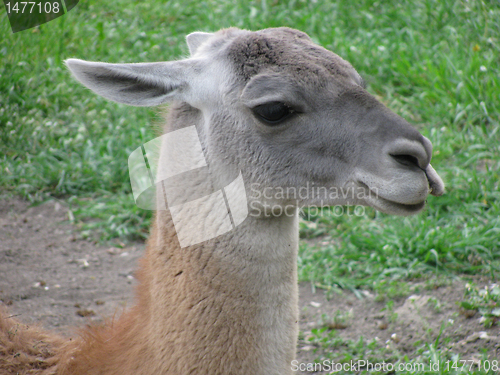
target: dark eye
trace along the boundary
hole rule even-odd
[[[290,116],[294,112],[292,108],[288,107],[286,104],[279,102],[270,102],[254,107],[253,110],[257,117],[269,125],[274,125],[278,124]]]

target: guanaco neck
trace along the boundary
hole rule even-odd
[[[137,276],[139,281],[136,305],[106,329],[88,331],[83,345],[71,362],[67,374],[145,375],[190,374],[239,374],[246,375],[291,374],[291,362],[294,358],[298,331],[297,253],[298,249],[298,215],[266,218],[248,217],[231,232],[197,245],[181,249],[168,211],[159,211],[156,216],[145,255],[141,262]]]
[[[148,277],[148,296],[149,333],[157,359],[158,373],[186,374],[190,372],[204,374],[285,374],[290,372],[290,362],[294,359],[298,329],[297,257],[298,245],[298,215],[267,218],[257,218],[250,216],[239,226],[229,233],[195,246],[181,249],[176,240],[171,218],[167,211],[160,211],[157,215],[141,276]]]

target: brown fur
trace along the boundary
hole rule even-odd
[[[50,375],[64,373],[66,364],[68,363],[77,346],[75,340],[68,340],[53,334],[48,333],[39,327],[25,325],[16,320],[13,316],[9,315],[6,309],[0,307],[0,374],[5,375],[9,374],[18,375],[36,374],[43,375]]]

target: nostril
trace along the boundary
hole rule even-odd
[[[401,155],[395,155],[391,154],[392,157],[399,163],[406,166],[413,166],[419,168],[420,168],[418,159],[415,156],[403,154]]]
[[[430,141],[421,136],[421,139],[417,140],[411,140],[402,138],[398,139],[390,144],[388,146],[384,151],[390,156],[392,160],[396,161],[400,164],[405,166],[416,167],[425,170],[430,163],[432,148]]]

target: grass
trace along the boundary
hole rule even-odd
[[[105,3],[90,0],[82,1],[68,15],[36,28],[14,34],[9,29],[6,13],[0,13],[0,190],[3,197],[19,195],[35,203],[54,197],[68,202],[75,222],[83,235],[104,241],[145,239],[152,212],[140,210],[134,205],[128,180],[127,159],[130,152],[156,135],[151,124],[160,121],[154,110],[128,107],[108,102],[90,93],[71,79],[62,62],[67,57],[116,62],[169,60],[188,55],[183,36],[194,30],[212,31],[231,26],[253,29],[277,26],[288,26],[304,30],[317,42],[350,61],[368,83],[368,89],[390,108],[414,124],[434,144],[433,164],[447,184],[446,194],[440,198],[429,197],[426,212],[410,218],[390,217],[367,208],[363,215],[309,215],[302,221],[299,266],[300,279],[328,289],[343,288],[352,290],[371,289],[391,299],[406,294],[401,286],[418,279],[484,276],[494,281],[498,279],[500,266],[500,22],[500,4],[495,0],[405,0],[381,3],[371,0],[326,2],[322,1],[157,1],[139,2],[120,0]],[[427,343],[422,355],[429,359],[442,354],[434,343]],[[472,293],[463,299],[472,308],[485,308]],[[485,317],[496,322],[496,310],[490,310]],[[353,345],[367,351],[372,344],[366,342]]]
[[[375,339],[369,341],[361,337],[356,341],[342,339],[334,331],[324,328],[320,329],[313,329],[311,336],[306,339],[326,352],[334,350],[340,355],[335,356],[331,355],[324,357],[321,362],[326,370],[339,375],[356,373],[365,374],[391,374],[396,373],[409,375],[424,374],[447,375],[470,374],[497,374],[500,365],[498,360],[490,360],[485,356],[481,357],[482,368],[468,360],[464,360],[455,355],[446,355],[437,348],[439,343],[435,342],[422,345],[416,350],[417,356],[411,359],[395,350],[390,345],[386,345]]]
[[[476,285],[467,284],[466,287],[465,296],[464,300],[460,302],[460,306],[467,315],[470,312],[479,312],[481,315],[481,321],[485,328],[489,328],[496,324],[500,317],[500,288],[497,284],[487,285],[483,288],[480,288]]]

